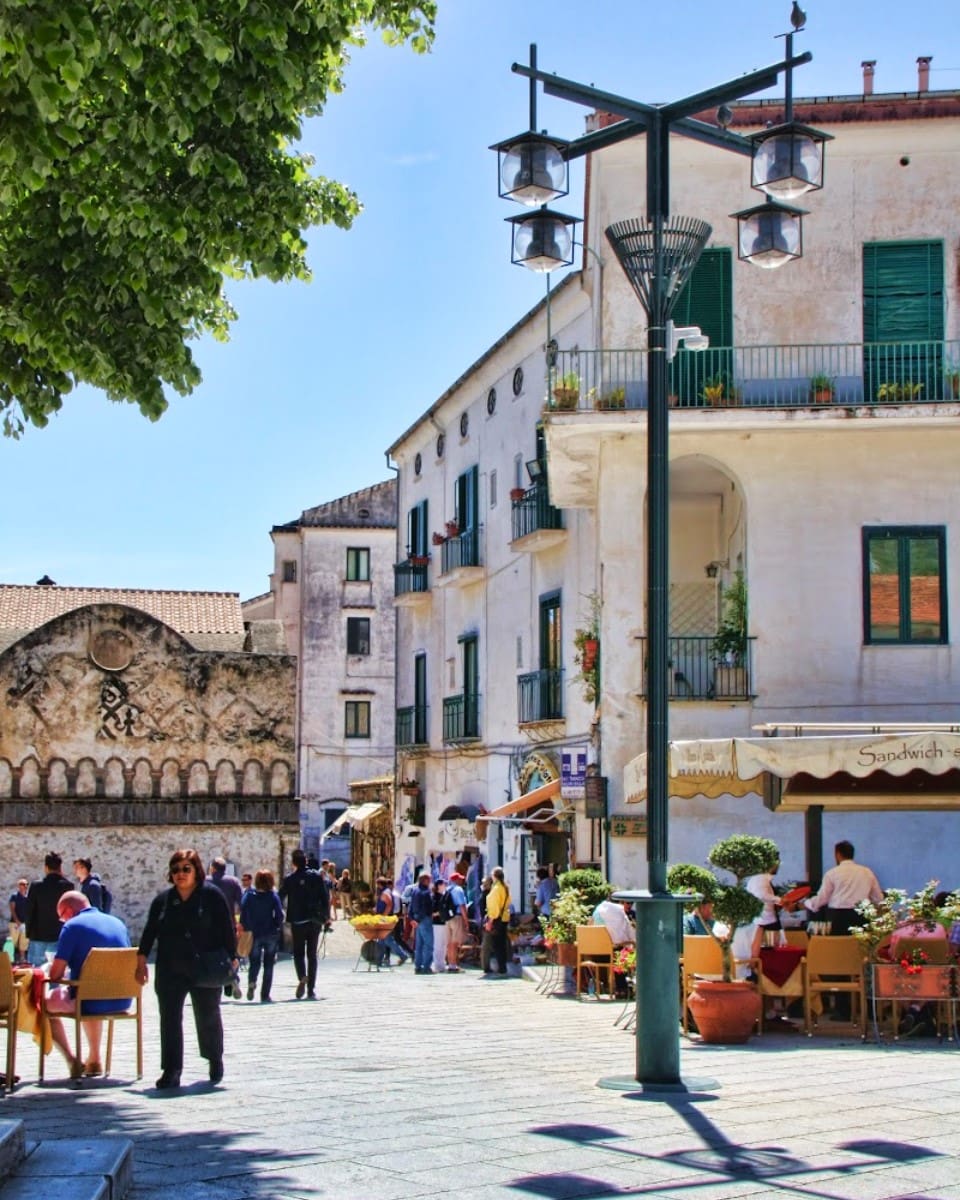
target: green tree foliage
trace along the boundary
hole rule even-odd
[[[33,0],[15,3],[0,4],[0,396],[5,433],[18,435],[27,421],[42,427],[76,382],[86,382],[158,419],[166,407],[164,386],[187,395],[201,378],[186,342],[206,332],[224,340],[234,313],[223,292],[224,278],[264,277],[274,281],[308,278],[303,230],[320,223],[348,227],[361,206],[348,187],[311,173],[312,160],[292,149],[304,118],[320,114],[328,95],[341,91],[348,48],[363,42],[362,26],[379,29],[387,41],[426,51],[433,36],[436,0]]]

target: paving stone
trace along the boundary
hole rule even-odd
[[[28,1138],[49,1137],[81,1125],[85,1134],[123,1136],[136,1142],[132,1200],[401,1200],[449,1200],[455,1185],[476,1200],[653,1195],[659,1200],[824,1200],[885,1200],[894,1195],[960,1200],[960,1102],[956,1047],[880,1047],[854,1039],[766,1035],[739,1048],[682,1044],[683,1077],[712,1081],[695,1094],[655,1098],[598,1089],[599,1078],[632,1076],[635,1038],[612,1024],[620,1006],[550,1000],[520,979],[486,986],[471,972],[425,980],[404,972],[352,973],[358,941],[350,926],[337,924],[318,974],[323,1003],[296,1002],[290,959],[277,964],[273,1005],[225,1001],[226,1077],[219,1089],[205,1084],[206,1064],[197,1057],[192,1017],[185,1013],[185,1088],[169,1096],[151,1086],[159,1071],[156,1006],[151,994],[145,1004],[145,1079],[134,1085],[131,1039],[117,1039],[115,1077],[79,1090],[55,1086],[40,1089],[26,1076],[6,1108],[24,1119]]]
[[[26,1156],[26,1144],[24,1124],[21,1119],[9,1120],[0,1120],[0,1181],[7,1177]]]

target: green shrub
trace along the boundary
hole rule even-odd
[[[590,868],[570,869],[559,876],[559,887],[561,892],[565,891],[574,890],[579,893],[591,912],[602,901],[608,898],[613,890],[612,886],[606,881],[600,871]]]

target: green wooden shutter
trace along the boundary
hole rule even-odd
[[[943,241],[904,241],[865,244],[863,248],[863,319],[865,399],[876,400],[879,387],[884,383],[923,385],[918,400],[942,399],[943,378],[942,363],[944,328]]]
[[[704,251],[678,298],[671,317],[675,325],[697,325],[710,341],[709,350],[699,352],[679,351],[671,365],[671,391],[677,394],[682,405],[699,404],[704,380],[725,376],[732,385],[733,363],[729,348],[733,345],[732,279],[732,251],[728,248],[712,248]]]

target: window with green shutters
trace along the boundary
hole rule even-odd
[[[693,352],[680,349],[670,366],[670,390],[684,406],[701,404],[704,383],[716,379],[724,379],[728,397],[733,385],[733,360],[732,253],[729,248],[713,248],[704,250],[688,281],[681,291],[672,314],[673,324],[683,326],[699,326],[701,332],[709,337],[710,345],[706,351]]]
[[[942,398],[943,376],[944,300],[943,242],[938,240],[868,243],[863,246],[863,322],[865,399],[885,401],[922,401]]]
[[[945,554],[945,529],[941,526],[896,526],[892,527],[866,527],[863,531],[863,574],[864,640],[866,644],[943,644],[947,642],[947,608]]]

